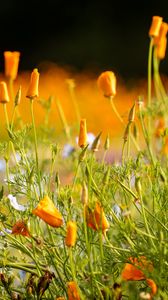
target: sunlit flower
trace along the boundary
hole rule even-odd
[[[11,206],[17,210],[20,211],[25,211],[27,208],[24,206],[20,204],[18,204],[16,197],[12,196],[14,195],[9,194],[7,197],[10,201]]]
[[[103,232],[107,230],[109,228],[109,224],[107,220],[102,207],[100,203],[98,202],[96,202],[94,210],[92,212],[91,210],[87,205],[86,208],[86,219],[88,227],[93,228],[91,229],[97,230],[102,229]]]
[[[162,22],[163,18],[158,16],[154,16],[152,17],[152,21],[149,31],[149,36],[152,37],[157,37],[159,34],[160,29]]]
[[[56,298],[56,300],[65,300],[65,298],[63,297],[60,297]]]
[[[105,97],[114,97],[116,94],[116,78],[115,74],[111,71],[106,71],[102,73],[101,73],[99,77],[98,78],[97,83],[99,88],[103,93]]]
[[[30,237],[30,233],[29,232],[25,221],[21,220],[18,221],[13,225],[12,230],[12,234],[25,236]]]
[[[80,298],[77,285],[74,281],[70,281],[72,282],[68,282],[67,287],[68,285],[68,291],[67,289],[68,296],[68,300],[80,300]]]
[[[72,221],[69,221],[67,224],[67,229],[65,241],[66,246],[71,247],[75,245],[77,236],[77,227],[76,222]]]
[[[84,148],[87,144],[87,132],[86,123],[86,119],[81,119],[80,124],[80,128],[78,142],[79,147]]]
[[[39,92],[38,90],[39,86],[39,75],[40,75],[37,68],[35,68],[31,74],[31,77],[30,81],[29,86],[26,97],[32,99],[36,98],[37,96],[38,98]]]
[[[45,196],[39,203],[37,207],[32,211],[32,213],[39,217],[48,224],[52,226],[53,227],[58,227],[62,226],[63,222],[63,220],[62,216],[58,210],[55,206],[51,199],[47,196]]]
[[[13,52],[9,51],[5,51],[4,53],[5,65],[5,75],[6,77],[11,79],[14,80],[16,79],[18,73],[18,69],[20,57],[20,52],[15,51]]]
[[[5,82],[3,81],[1,81],[0,84],[0,103],[3,103],[4,104],[9,102],[9,96],[7,86]]]

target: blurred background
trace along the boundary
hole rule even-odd
[[[9,0],[7,1],[1,1],[0,17],[1,37],[1,59],[3,62],[3,50],[17,50],[21,52],[21,59],[20,66],[21,70],[30,70],[42,62],[48,61],[55,63],[59,66],[65,66],[78,71],[90,70],[97,72],[107,69],[112,69],[125,79],[136,78],[142,78],[146,75],[148,46],[149,41],[148,32],[153,14],[163,16],[164,20],[168,22],[168,0],[154,1],[142,1],[86,0],[71,1],[65,0],[49,0],[45,1],[37,0],[31,0],[27,1],[19,0]],[[163,62],[161,68],[163,73],[168,73],[168,57]],[[1,72],[3,69],[3,63],[0,64]]]

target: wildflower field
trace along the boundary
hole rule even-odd
[[[1,140],[0,145],[0,299],[90,300],[153,299],[168,300],[168,128],[168,105],[167,82],[161,75],[160,61],[165,58],[168,26],[160,16],[154,16],[149,31],[149,47],[146,85],[141,83],[133,90],[124,88],[112,70],[104,71],[95,78],[93,76],[70,78],[68,72],[55,69],[44,74],[36,68],[29,74],[18,74],[20,52],[4,52],[5,71],[0,83]]]

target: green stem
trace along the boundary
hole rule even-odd
[[[152,59],[153,43],[153,38],[151,38],[149,46],[148,59],[148,91],[147,95],[148,103],[148,108],[151,109],[151,91],[152,75]],[[150,113],[149,111],[148,122],[148,127],[149,137],[150,139],[151,131],[151,118]]]
[[[30,99],[31,113],[32,123],[34,135],[34,141],[35,151],[36,161],[36,165],[38,177],[38,183],[39,187],[40,197],[42,197],[41,181],[41,179],[39,167],[38,155],[37,142],[37,137],[35,123],[34,117],[33,104],[33,99]]]
[[[58,110],[61,121],[63,125],[64,131],[68,140],[71,141],[71,137],[69,127],[67,123],[65,115],[60,103],[58,99],[56,99],[56,103]]]
[[[142,118],[141,103],[139,106],[139,113],[141,125],[143,133],[144,138],[146,143],[149,154],[150,157],[153,165],[155,165],[155,161],[153,153],[151,148],[149,134],[145,126],[143,116]]]
[[[113,110],[116,116],[122,124],[124,127],[124,122],[122,117],[120,115],[115,105],[112,97],[109,97],[110,103]],[[132,133],[130,135],[133,142],[138,152],[139,150],[140,152],[140,148],[137,142]]]
[[[80,123],[80,119],[81,119],[79,108],[77,103],[75,94],[74,89],[75,88],[70,85],[69,86],[69,90],[71,98],[74,108],[75,111],[78,124]]]

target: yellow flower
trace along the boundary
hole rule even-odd
[[[39,94],[38,90],[39,82],[39,74],[38,69],[34,69],[32,73],[31,72],[31,77],[29,86],[26,97],[32,99],[36,98],[36,96],[37,98]]]
[[[37,207],[32,211],[32,213],[39,217],[48,224],[53,227],[58,227],[62,226],[63,222],[63,220],[62,216],[55,206],[51,199],[47,196],[45,196],[39,203]]]
[[[106,71],[102,73],[101,73],[99,77],[98,78],[97,83],[100,90],[102,90],[103,93],[105,97],[114,97],[116,94],[116,78],[115,74],[111,71]]]
[[[87,130],[86,123],[86,119],[81,119],[80,123],[80,127],[79,136],[78,143],[79,147],[84,148],[87,144]]]
[[[67,231],[65,241],[66,246],[70,247],[74,246],[76,242],[77,232],[77,227],[76,222],[72,221],[69,221],[67,224]]]
[[[3,81],[1,81],[0,84],[0,103],[1,103],[5,104],[9,102],[9,96],[6,83]]]
[[[160,28],[162,23],[162,19],[164,18],[157,16],[153,16],[151,25],[149,31],[149,36],[152,37],[157,37],[159,34]]]
[[[68,282],[68,292],[67,290],[68,294],[68,300],[80,300],[80,298],[77,285],[74,281],[70,281],[72,282]]]
[[[9,51],[5,51],[4,53],[5,65],[5,75],[6,77],[11,79],[14,80],[16,79],[18,73],[18,69],[20,57],[20,52],[15,51],[13,52]]]

